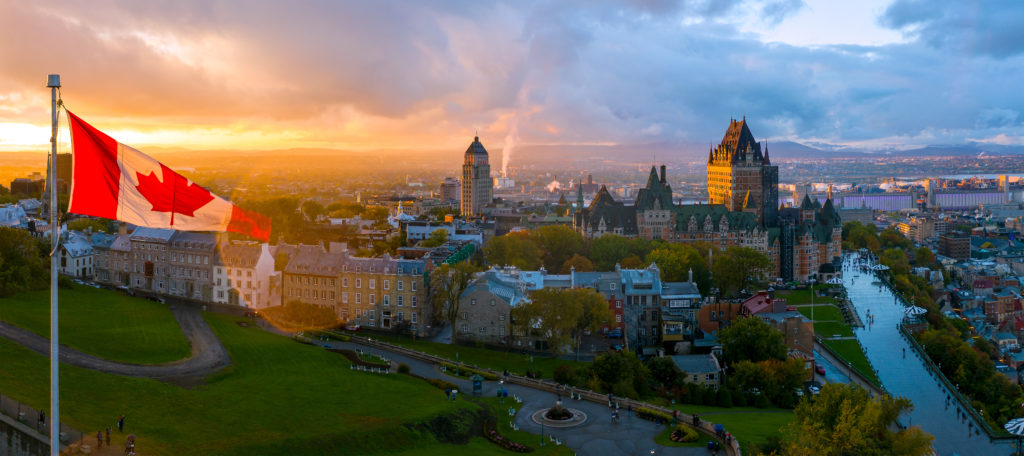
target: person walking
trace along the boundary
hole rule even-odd
[[[125,416],[124,415],[120,415],[118,420],[117,423],[118,430],[123,433],[124,427]]]
[[[103,444],[103,436],[102,431],[97,431],[96,437],[97,439],[97,449],[101,448]]]
[[[105,442],[108,447],[110,446],[110,427],[107,427],[105,431]]]

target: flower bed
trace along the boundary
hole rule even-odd
[[[500,446],[505,449],[513,452],[522,453],[534,452],[534,449],[526,445],[515,442],[500,435],[495,428],[495,423],[489,420],[484,423],[484,437],[493,443]]]
[[[684,425],[677,425],[670,437],[671,441],[682,443],[698,441],[700,435],[694,430]]]

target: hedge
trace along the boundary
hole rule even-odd
[[[699,434],[694,430],[684,425],[680,424],[673,431],[670,437],[672,441],[685,443],[686,442],[693,442],[699,440]]]
[[[659,411],[643,407],[639,407],[636,411],[638,417],[652,421],[663,423],[667,423],[673,421],[672,415]]]
[[[457,370],[461,375],[468,377],[474,374],[478,374],[486,380],[491,381],[497,381],[500,377],[496,374],[464,366],[457,367],[455,364],[447,363],[442,362],[441,366],[445,368],[447,372],[454,374]]]

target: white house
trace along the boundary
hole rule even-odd
[[[259,309],[273,305],[270,300],[271,278],[275,272],[274,260],[267,243],[260,244],[240,241],[229,242],[225,239],[219,245],[219,253],[213,269],[213,301]]]
[[[91,279],[94,273],[93,258],[93,250],[91,242],[86,238],[80,235],[75,234],[71,234],[68,238],[60,243],[60,247],[58,253],[58,273],[82,279]]]

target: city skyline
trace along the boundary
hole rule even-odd
[[[4,4],[1,60],[8,69],[0,87],[0,151],[36,150],[48,143],[46,95],[40,75],[59,71],[65,78],[65,103],[107,128],[118,140],[141,147],[233,150],[302,147],[345,149],[459,150],[477,132],[496,151],[531,145],[647,146],[668,151],[717,140],[723,118],[751,116],[762,140],[793,141],[824,149],[890,150],[939,144],[1022,145],[1021,97],[1006,89],[1021,66],[1021,45],[1012,26],[1024,9],[1008,2],[983,8],[952,2],[877,1],[848,6],[786,0],[736,2],[504,3],[421,5],[320,5],[315,2],[280,7],[258,2],[241,11],[225,3],[179,2],[169,6],[105,2],[84,7],[72,3]]]

